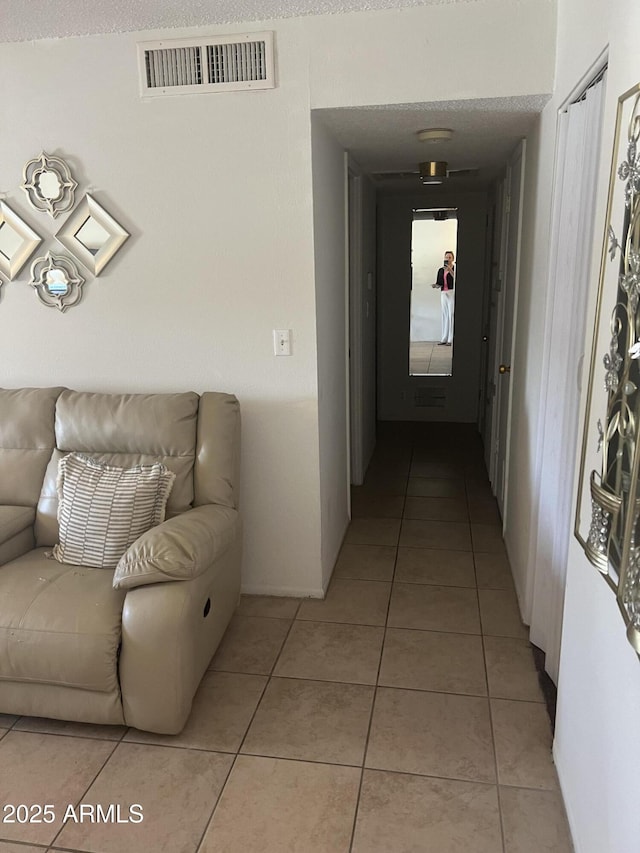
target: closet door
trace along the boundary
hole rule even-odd
[[[560,649],[567,556],[573,521],[572,499],[581,395],[578,383],[585,345],[585,327],[590,265],[594,235],[595,194],[604,101],[605,79],[602,73],[597,82],[589,86],[581,97],[560,113],[559,121],[550,251],[550,259],[545,334],[546,349],[542,367],[543,374],[536,461],[538,508],[529,567],[529,599],[531,603],[531,641],[546,652],[546,670],[557,683]]]

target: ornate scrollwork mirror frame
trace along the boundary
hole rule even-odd
[[[78,185],[72,176],[68,166],[61,158],[49,156],[46,152],[42,152],[38,157],[28,161],[23,169],[23,182],[20,186],[25,192],[30,203],[36,210],[47,213],[54,218],[73,207],[75,190]]]
[[[18,274],[30,256],[42,241],[41,237],[4,202],[0,200],[0,270],[9,280],[13,280]],[[2,237],[6,228],[11,238],[8,243],[12,248],[4,248]]]
[[[640,230],[640,82],[619,97],[618,104],[598,293],[583,437],[576,513],[575,534],[590,562],[596,567],[613,591],[627,628],[627,638],[640,656]],[[605,300],[613,305],[611,313],[602,312]]]
[[[86,281],[80,274],[73,260],[69,258],[55,255],[50,251],[45,256],[39,257],[34,260],[31,267],[31,284],[34,288],[41,302],[47,306],[56,308],[62,312],[79,302],[82,297],[82,286]]]

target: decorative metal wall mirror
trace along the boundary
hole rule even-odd
[[[640,83],[619,97],[607,209],[605,238],[603,246],[578,490],[575,533],[591,563],[598,569],[614,592],[627,628],[627,637],[640,655],[640,310]],[[603,306],[603,302],[613,306],[611,313]]]
[[[81,261],[86,268],[97,276],[130,236],[118,223],[87,193],[76,209],[69,217],[56,235],[56,239]]]
[[[61,159],[49,156],[43,151],[39,157],[28,161],[23,170],[23,182],[20,187],[26,192],[30,204],[37,210],[46,212],[54,218],[63,212],[72,209],[74,202],[74,193],[78,183],[72,178],[68,165]]]
[[[63,312],[69,307],[78,303],[82,296],[82,286],[85,282],[72,259],[55,255],[49,251],[45,256],[35,259],[31,267],[31,285],[35,288],[40,301],[49,307],[54,307]]]
[[[11,281],[20,271],[32,253],[42,241],[38,234],[32,229],[4,202],[0,200],[0,271]]]

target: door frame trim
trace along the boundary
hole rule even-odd
[[[364,453],[363,366],[362,295],[363,289],[362,272],[363,268],[362,259],[363,226],[362,215],[362,172],[345,151],[345,178],[346,276],[345,308],[347,319],[346,327],[347,417],[348,469],[347,473],[349,486],[362,484],[364,477]]]

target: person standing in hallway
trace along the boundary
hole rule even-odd
[[[454,292],[455,278],[454,255],[453,251],[446,251],[444,257],[443,266],[437,271],[437,279],[432,287],[441,289],[441,303],[442,331],[441,340],[439,345],[444,345],[451,346],[453,341],[454,311]]]

